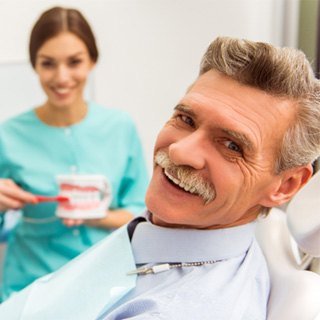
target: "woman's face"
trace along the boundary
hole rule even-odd
[[[90,57],[88,50],[84,42],[78,37],[72,33],[68,32],[63,32],[46,41],[40,48],[37,53],[36,58],[35,69],[39,77],[42,87],[46,94],[48,99],[47,103],[52,107],[59,108],[66,108],[71,107],[83,102],[83,93],[87,78],[94,64]]]

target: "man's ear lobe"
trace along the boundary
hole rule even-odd
[[[263,205],[267,207],[273,207],[281,205],[289,201],[300,189],[302,187],[306,184],[311,177],[313,172],[312,165],[310,164],[305,166],[297,168],[289,169],[281,174],[282,176],[281,180],[277,187],[268,197]]]

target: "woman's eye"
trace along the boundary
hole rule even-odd
[[[52,68],[54,66],[54,62],[50,61],[42,61],[41,64],[42,67],[45,68]]]
[[[69,65],[71,66],[75,66],[79,65],[82,61],[79,59],[73,59],[69,61]]]
[[[242,153],[242,149],[239,145],[232,141],[228,140],[224,142],[224,145],[229,149],[235,152]]]
[[[188,116],[184,115],[179,115],[178,117],[186,124],[192,127],[196,126],[195,125],[195,124],[192,118]]]

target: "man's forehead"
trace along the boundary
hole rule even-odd
[[[243,84],[233,79],[214,70],[211,70],[200,76],[188,89],[186,93],[180,102],[186,105],[199,106],[205,106],[209,107],[218,105],[235,108],[239,111],[244,110],[258,114],[263,113],[278,114],[279,119],[284,117],[288,119],[293,117],[296,113],[297,109],[297,101],[290,99],[269,94],[261,89]]]
[[[180,100],[179,104],[183,105],[187,109],[194,112],[200,107],[205,107],[207,108],[206,112],[210,112],[211,108],[221,107],[219,108],[226,107],[235,107],[242,108],[243,102],[227,92],[223,92],[212,88],[210,91],[203,88],[203,90],[192,90],[185,94],[185,96]]]

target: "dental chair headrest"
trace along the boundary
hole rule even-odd
[[[288,227],[293,237],[302,251],[314,257],[320,257],[320,171],[318,171],[310,180],[294,197],[290,202],[286,210],[287,214]]]

